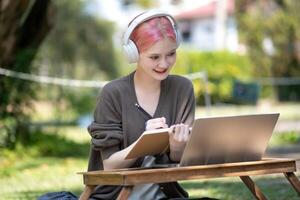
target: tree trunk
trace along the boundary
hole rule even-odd
[[[38,48],[51,28],[53,21],[54,10],[51,3],[51,0],[0,0],[0,67],[22,72],[30,73],[32,69],[30,65],[34,58],[38,50]],[[32,85],[22,80],[14,79],[7,77],[0,76],[0,135],[2,139],[6,137],[5,141],[15,142],[16,138],[27,138],[26,131],[23,126],[28,118],[24,111],[25,107],[28,111],[30,101],[34,96],[34,91]]]
[[[26,60],[26,64],[30,64],[34,57],[36,53],[39,46],[51,28],[53,16],[53,8],[50,3],[50,0],[0,0],[0,59],[0,63],[1,67],[10,68],[15,65],[17,61],[18,55],[25,51],[30,50],[30,54]]]

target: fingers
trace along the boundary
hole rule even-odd
[[[175,126],[175,135],[174,133],[175,139],[177,139],[180,143],[182,141],[181,138],[182,131],[182,127],[181,124],[179,124]]]
[[[170,126],[169,131],[169,135],[173,135],[175,132],[175,125],[171,125],[173,126]]]
[[[179,156],[180,158],[185,147],[188,140],[189,134],[189,127],[188,125],[180,124],[175,124],[177,125],[172,125],[170,128],[169,135],[170,151],[170,155],[175,156]]]
[[[166,123],[166,118],[164,117],[160,117],[162,118],[157,118],[151,119],[146,122],[146,126],[145,130],[150,130],[162,128],[166,128],[169,126]]]
[[[187,141],[189,136],[189,126],[188,125],[184,125],[184,132],[183,137],[183,141]]]
[[[183,142],[188,140],[189,134],[189,126],[184,124],[178,124],[176,125],[172,125],[170,128],[170,132],[171,132],[170,134],[173,139],[179,142]]]

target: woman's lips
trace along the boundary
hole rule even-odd
[[[154,72],[161,74],[165,73],[167,70],[168,69],[160,70],[153,69]]]

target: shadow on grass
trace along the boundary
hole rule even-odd
[[[300,152],[300,143],[295,144],[285,145],[271,147],[267,148],[266,154],[290,154],[292,153],[297,154],[295,153],[299,154]]]
[[[224,179],[220,182],[217,178],[212,180],[194,181],[184,182],[180,184],[190,193],[190,197],[194,198],[206,196],[213,198],[229,200],[237,200],[241,199],[246,200],[250,200],[255,199],[248,189],[243,183],[242,181],[238,181],[240,179],[236,179],[237,181],[225,181]],[[255,184],[257,185],[268,199],[293,200],[300,199],[296,192],[284,177],[282,178],[262,178],[254,179]]]
[[[38,190],[22,191],[11,193],[4,194],[3,198],[8,199],[14,199],[31,200],[36,199],[41,196],[47,193],[58,192],[65,191],[70,192],[79,197],[82,191],[83,187],[81,188],[77,187],[79,188],[72,188],[68,191],[69,190],[63,189],[59,190],[59,189],[55,191],[45,190]]]

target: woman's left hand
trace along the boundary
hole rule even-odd
[[[189,126],[181,123],[181,124],[172,125],[170,128],[169,136],[170,150],[170,156],[171,160],[175,161],[179,161],[180,160],[182,155],[187,141],[188,141],[189,135]]]

